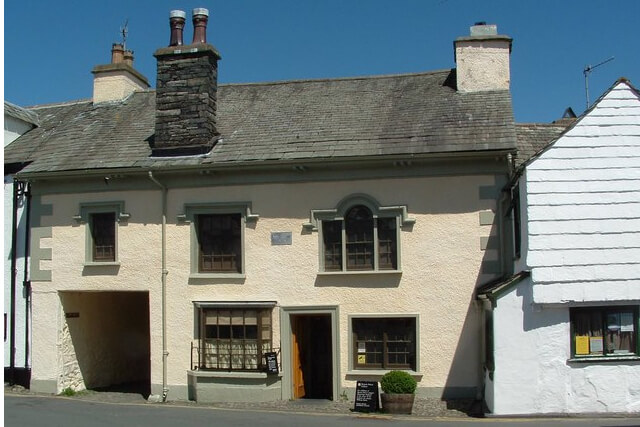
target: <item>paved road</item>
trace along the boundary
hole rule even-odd
[[[149,404],[110,404],[52,397],[14,396],[5,396],[4,417],[5,426],[38,427],[142,426],[165,427],[215,426],[236,427],[244,426],[259,427],[323,427],[327,426],[384,427],[467,427],[471,425],[504,427],[555,426],[571,427],[640,426],[640,418],[576,419],[439,419],[431,420],[401,417],[393,418],[382,416],[358,416],[354,414],[339,415],[286,413],[280,412],[226,410],[222,409],[183,407],[171,405]]]

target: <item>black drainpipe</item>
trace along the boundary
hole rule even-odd
[[[17,271],[16,267],[17,259],[17,228],[16,224],[17,220],[18,201],[19,193],[19,183],[12,178],[13,187],[12,216],[11,266],[10,313],[10,348],[9,385],[15,385],[15,330],[16,324],[15,307]]]
[[[30,367],[30,328],[31,306],[31,284],[28,273],[28,269],[30,256],[30,220],[31,196],[30,183],[24,183],[23,193],[25,196],[25,203],[24,207],[25,211],[25,238],[24,261],[23,290],[25,298],[25,371],[25,375],[29,375]],[[29,388],[30,378],[27,378],[25,387]]]

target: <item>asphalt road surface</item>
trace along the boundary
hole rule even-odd
[[[304,414],[291,412],[247,411],[206,408],[182,407],[175,405],[149,404],[122,404],[100,403],[53,397],[17,396],[6,395],[4,399],[4,426],[37,427],[144,426],[162,427],[219,426],[238,427],[242,426],[259,427],[323,427],[327,426],[382,427],[408,427],[427,426],[440,427],[469,426],[473,424],[481,426],[506,426],[527,427],[531,426],[602,427],[640,426],[640,418],[625,417],[597,419],[593,418],[570,418],[552,419],[548,418],[494,419],[474,419],[470,418],[458,419],[425,419],[402,417],[390,417],[382,415],[330,414]]]

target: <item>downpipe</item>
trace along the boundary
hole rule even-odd
[[[161,297],[162,337],[162,364],[163,368],[162,387],[162,402],[166,402],[169,390],[167,386],[167,359],[169,354],[167,350],[166,329],[167,322],[166,319],[166,280],[168,273],[166,266],[166,228],[167,206],[167,187],[158,181],[153,175],[152,171],[148,171],[148,178],[162,190],[162,224],[161,233],[162,237],[161,250],[161,267],[162,271],[161,282]]]

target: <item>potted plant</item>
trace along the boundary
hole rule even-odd
[[[387,413],[402,414],[411,414],[414,401],[417,384],[416,380],[406,371],[390,371],[383,375],[380,382],[383,393],[381,396],[382,408],[383,412]]]

